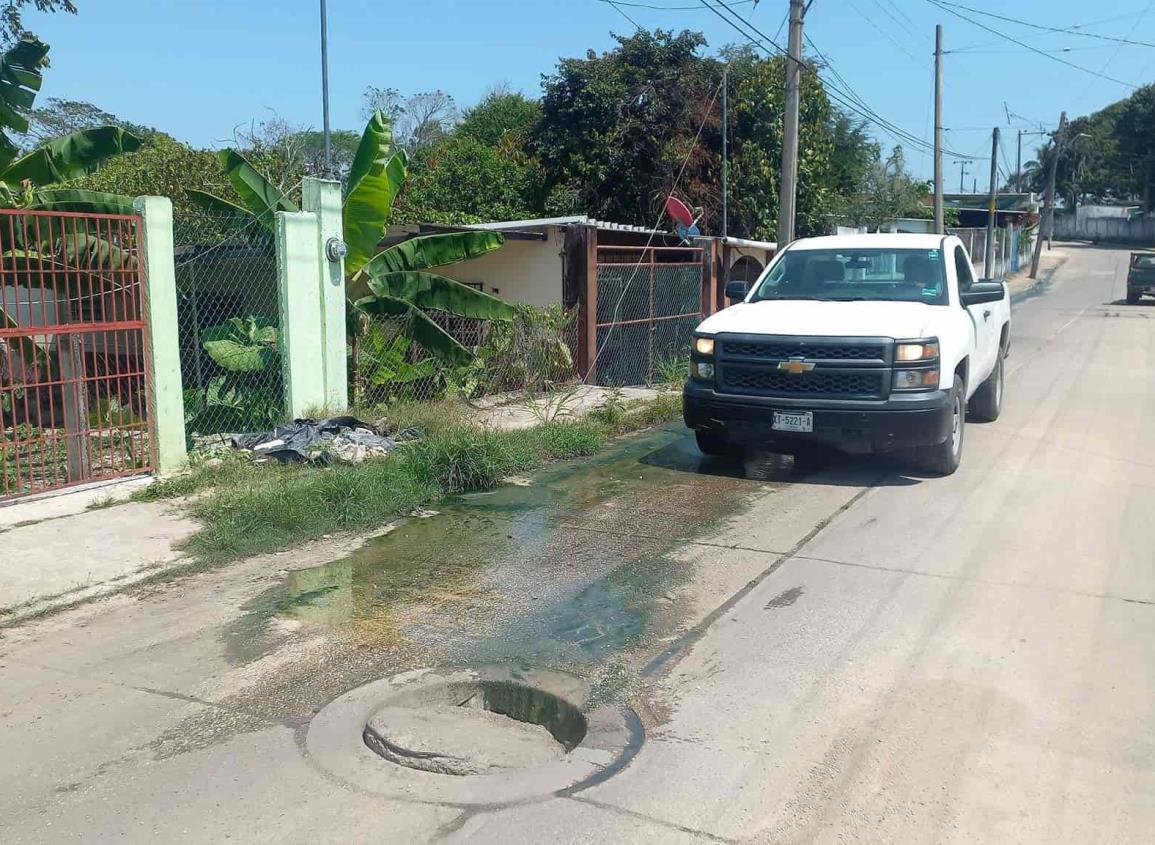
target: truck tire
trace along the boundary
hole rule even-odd
[[[952,415],[951,433],[941,444],[919,448],[917,454],[919,466],[925,471],[944,476],[953,474],[958,467],[961,460],[965,429],[965,385],[961,377],[956,373],[951,391]]]
[[[1138,304],[1141,296],[1140,291],[1136,290],[1128,289],[1126,296],[1126,304],[1131,305]]]
[[[1003,398],[1005,373],[1003,351],[1000,347],[995,369],[987,379],[978,389],[968,404],[969,415],[975,420],[981,422],[994,422],[1000,415]]]
[[[723,434],[714,431],[696,430],[695,435],[699,450],[706,455],[716,457],[735,457],[741,454],[741,448],[732,442]]]

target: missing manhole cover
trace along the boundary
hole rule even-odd
[[[480,680],[473,682],[433,685],[378,710],[369,719],[363,733],[366,745],[389,762],[424,771],[457,776],[482,775],[540,766],[558,760],[579,744],[586,734],[586,720],[576,706],[552,693],[512,681]]]
[[[606,708],[584,714],[585,688],[581,680],[556,672],[519,672],[494,668],[448,672],[420,671],[368,684],[343,695],[318,713],[309,727],[305,748],[322,767],[348,783],[386,796],[467,804],[510,803],[572,789],[607,778],[633,756],[643,739],[640,723],[632,712]]]

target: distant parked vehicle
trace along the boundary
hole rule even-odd
[[[923,468],[939,474],[952,474],[961,460],[965,418],[993,422],[999,415],[1003,398],[1004,362],[1010,338],[1010,298],[1003,281],[977,279],[965,248],[956,236],[880,234],[801,239],[784,248],[749,291],[745,282],[729,282],[726,296],[737,303],[700,323],[693,341],[690,375],[684,389],[684,418],[704,453],[721,456],[749,444],[792,453],[818,443],[850,452],[877,452],[913,448]]]
[[[1137,304],[1143,295],[1155,296],[1155,253],[1147,252],[1132,252],[1130,256],[1130,263],[1127,281],[1127,287],[1126,300],[1127,304]]]

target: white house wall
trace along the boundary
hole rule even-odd
[[[562,301],[564,233],[559,227],[551,226],[546,228],[546,241],[507,239],[501,248],[478,258],[436,269],[437,273],[467,284],[481,284],[484,291],[509,302],[544,306]]]

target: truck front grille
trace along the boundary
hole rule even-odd
[[[891,384],[894,341],[881,337],[849,338],[736,335],[717,336],[715,355],[717,389],[724,393],[771,397],[879,400],[888,397]],[[794,373],[779,368],[779,364],[798,358],[813,368],[806,372]]]
[[[779,361],[795,357],[802,357],[811,360],[850,361],[877,361],[881,364],[887,359],[887,346],[880,344],[823,344],[808,342],[776,340],[771,341],[726,340],[721,342],[721,354],[732,358],[749,358]]]
[[[879,399],[885,396],[886,382],[883,372],[876,370],[865,370],[834,372],[817,370],[797,375],[775,369],[726,363],[720,366],[720,387],[726,392],[760,395]]]

